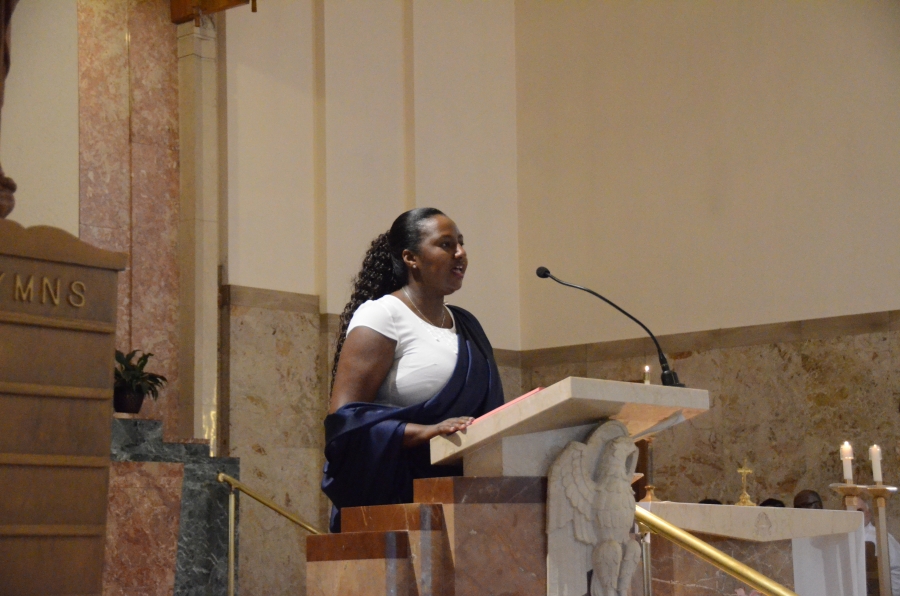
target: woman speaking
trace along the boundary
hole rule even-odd
[[[463,430],[477,417],[503,404],[503,393],[491,346],[475,316],[460,308],[444,305],[444,297],[461,288],[468,262],[462,235],[453,221],[436,208],[419,208],[403,213],[393,223],[389,231],[373,240],[354,283],[350,301],[341,315],[341,331],[336,348],[329,415],[325,418],[326,458],[322,488],[333,504],[330,531],[340,532],[340,508],[412,502],[414,479],[460,475],[460,468],[430,465],[429,439]]]

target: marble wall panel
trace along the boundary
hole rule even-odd
[[[540,365],[527,368],[523,368],[522,376],[523,390],[528,391],[538,387],[547,387],[552,384],[570,376],[576,376],[583,377],[587,376],[587,363],[583,361],[557,363],[545,365]]]
[[[712,497],[731,504],[738,499],[742,484],[736,470],[745,460],[754,472],[750,477],[750,496],[757,502],[773,496],[790,505],[797,491],[811,487],[822,495],[827,509],[841,506],[827,485],[841,480],[841,466],[837,454],[840,443],[848,439],[855,447],[854,474],[858,482],[872,483],[867,447],[874,443],[882,444],[886,482],[900,483],[900,331],[883,325],[881,330],[817,338],[794,338],[789,341],[668,353],[670,364],[686,385],[710,390],[711,411],[658,435],[655,442],[655,480],[660,498],[689,502]],[[659,383],[659,367],[654,357],[636,356],[581,362],[578,351],[572,359],[552,357],[547,366],[523,353],[522,379],[530,379],[532,386],[545,386],[581,371],[589,377],[619,380],[639,380],[644,364],[651,364],[653,383]],[[892,534],[900,534],[900,502],[889,502],[889,524]]]
[[[103,579],[103,596],[123,596],[131,594],[170,596],[174,591],[184,465],[179,463],[113,462],[110,469],[110,479],[107,530],[107,541]]]
[[[679,495],[679,500],[692,501],[701,498],[698,486],[705,486],[710,497],[733,502],[740,492],[740,479],[733,471],[746,458],[756,473],[751,477],[753,497],[758,500],[773,496],[789,503],[798,490],[811,487],[822,494],[827,507],[837,507],[839,503],[826,486],[842,478],[836,449],[843,439],[855,443],[858,457],[854,465],[858,481],[871,483],[871,474],[864,448],[877,441],[887,445],[897,445],[898,404],[892,388],[897,386],[897,371],[890,369],[890,339],[884,333],[722,350],[718,360],[723,375],[714,399],[715,411],[705,447],[698,447],[699,433],[688,427],[660,435],[656,447],[659,484]],[[697,465],[704,451],[718,450],[717,460],[720,476],[717,481]],[[891,454],[885,456],[885,469],[898,470],[898,450],[890,448]]]
[[[504,397],[507,402],[523,394],[526,390],[523,390],[522,373],[521,368],[514,366],[498,365],[501,381],[504,391]]]
[[[307,532],[298,526],[248,497],[242,495],[239,503],[241,518],[239,533],[241,542],[239,586],[243,594],[276,594],[301,593],[306,583],[305,548]],[[271,448],[267,450],[259,446],[260,453],[241,457],[244,476],[243,481],[277,503],[322,530],[327,530],[327,521],[320,518],[322,497],[319,488],[324,457],[320,448]]]
[[[325,360],[320,315],[316,312],[232,305],[230,309],[229,366],[230,388],[229,453],[241,458],[245,482],[319,528],[327,528],[327,501],[320,490],[324,443],[323,421],[327,407],[321,385]],[[246,594],[304,593],[305,585],[305,531],[244,496],[240,505],[241,520],[240,532],[241,544],[239,588]]]

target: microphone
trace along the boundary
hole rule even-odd
[[[537,268],[536,273],[538,277],[543,279],[549,278],[562,285],[584,291],[602,300],[619,311],[640,326],[650,337],[653,341],[657,350],[662,373],[661,378],[663,386],[682,387],[686,387],[679,380],[676,372],[670,369],[668,362],[656,338],[650,330],[636,318],[611,301],[590,289],[560,280],[551,274],[549,270],[542,266]]]

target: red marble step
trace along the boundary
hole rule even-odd
[[[470,505],[475,504],[545,504],[547,496],[547,479],[543,477],[440,477],[414,480],[414,501],[418,504]]]
[[[366,532],[413,531],[443,531],[445,526],[443,512],[441,504],[430,504],[413,503],[405,504],[344,508],[341,513],[341,533]]]
[[[334,534],[311,535],[307,537],[307,545],[306,554],[308,562],[339,561],[370,559],[408,559],[410,555],[410,547],[408,534],[404,531],[388,531],[386,532],[358,532]]]

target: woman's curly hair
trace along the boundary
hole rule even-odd
[[[369,300],[374,300],[398,290],[407,284],[408,272],[401,255],[405,249],[416,253],[421,245],[422,227],[423,222],[435,216],[444,215],[440,210],[433,208],[418,208],[406,212],[397,217],[388,231],[376,237],[372,242],[364,257],[360,271],[353,281],[350,301],[346,305],[340,317],[341,327],[336,346],[331,378],[333,387],[341,351],[345,340],[348,326],[354,314],[360,305]]]

